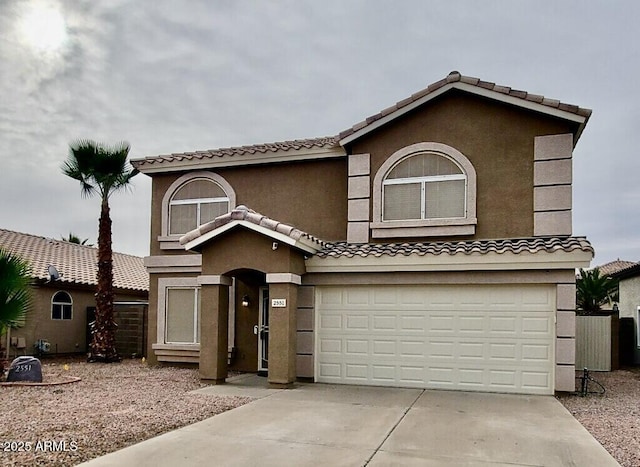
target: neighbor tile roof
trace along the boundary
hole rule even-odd
[[[32,278],[48,280],[48,266],[52,265],[61,273],[60,282],[91,285],[96,285],[97,257],[97,248],[67,242],[50,238],[0,229],[0,248],[10,252],[29,262],[31,266]],[[141,257],[113,252],[113,262],[114,288],[130,290],[148,291],[149,285],[149,277]]]
[[[342,242],[325,244],[324,248],[316,254],[319,258],[324,258],[386,256],[432,255],[485,254],[492,252],[501,254],[506,252],[518,254],[524,252],[531,253],[564,251],[568,252],[579,250],[593,253],[593,248],[585,237],[552,237],[550,238],[536,238],[443,242],[407,243],[381,243],[351,244]]]
[[[143,159],[132,160],[131,163],[137,168],[151,164],[198,159],[201,160],[212,159],[225,156],[241,156],[249,154],[276,152],[285,151],[297,151],[302,149],[325,148],[331,149],[339,147],[337,136],[329,136],[317,138],[296,140],[223,148],[190,152],[178,153],[147,157]]]
[[[239,205],[231,211],[218,217],[194,230],[189,232],[180,238],[180,243],[184,245],[211,231],[237,220],[249,222],[267,229],[290,237],[295,241],[305,238],[317,244],[319,248],[326,244],[322,240],[308,233],[302,231],[290,225],[279,222],[261,214],[243,205]]]
[[[619,279],[625,279],[630,277],[634,277],[640,275],[640,262],[636,263],[632,263],[631,265],[610,274],[613,277]]]
[[[399,110],[450,84],[459,82],[474,86],[527,101],[575,114],[584,117],[588,119],[592,112],[590,109],[582,108],[578,106],[564,103],[554,99],[550,99],[540,95],[531,94],[525,91],[516,90],[506,86],[496,85],[495,83],[483,81],[477,78],[462,75],[457,71],[452,71],[447,77],[436,82],[430,85],[426,88],[368,118],[346,130],[340,133],[339,138],[341,140],[361,130],[386,116]]]
[[[606,263],[597,267],[602,275],[611,275],[630,267],[636,265],[637,263],[618,259],[613,261]]]

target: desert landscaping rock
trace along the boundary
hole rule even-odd
[[[169,431],[204,419],[247,403],[250,398],[192,394],[192,390],[202,387],[195,369],[150,367],[138,360],[125,360],[120,363],[107,364],[95,363],[90,364],[78,359],[58,359],[42,361],[43,380],[63,380],[67,378],[81,378],[80,383],[51,386],[0,386],[0,403],[4,410],[3,422],[0,427],[0,466],[67,466],[74,465]]]
[[[4,410],[4,421],[0,426],[0,466],[71,466],[248,403],[251,399],[246,397],[224,396],[191,392],[202,387],[195,369],[165,367],[150,367],[139,360],[128,360],[113,364],[87,363],[79,359],[57,359],[42,361],[43,382],[82,378],[78,383],[52,386],[0,386],[0,402]],[[592,373],[607,389],[604,396],[589,396],[559,395],[558,399],[613,456],[624,467],[638,467],[640,461],[640,369],[628,369],[607,373]]]
[[[603,396],[591,395],[585,397],[563,394],[557,397],[572,414],[607,450],[623,467],[640,467],[640,368],[635,368],[607,372],[593,372],[592,376],[605,387],[606,391]]]

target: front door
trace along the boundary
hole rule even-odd
[[[258,329],[258,373],[266,375],[268,370],[268,357],[269,335],[269,291],[268,287],[260,287],[260,303]]]

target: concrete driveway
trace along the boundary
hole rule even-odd
[[[290,390],[266,389],[264,377],[244,376],[226,385],[203,388],[195,392],[215,394],[244,395],[259,398],[249,404],[83,464],[90,466],[185,466],[208,465],[233,466],[366,466],[414,465],[425,466],[615,466],[619,465],[593,437],[552,396],[531,396],[313,384],[301,384]]]

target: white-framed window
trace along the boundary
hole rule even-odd
[[[158,238],[162,249],[172,249],[181,248],[178,242],[179,238],[186,233],[228,212],[235,206],[236,198],[235,192],[229,183],[220,175],[210,171],[198,171],[183,175],[173,182],[164,194],[162,202],[161,229],[161,234]]]
[[[382,217],[383,221],[394,220],[435,219],[465,218],[466,206],[467,177],[459,166],[452,160],[446,156],[431,152],[423,152],[408,157],[402,160],[394,166],[385,178],[383,184],[383,210]]]
[[[173,343],[196,344],[200,342],[200,300],[198,287],[167,287],[166,292],[165,321],[165,343]]]
[[[222,187],[214,181],[204,178],[197,178],[186,183],[174,193],[169,204],[169,235],[178,234],[182,235],[230,211],[229,198]]]
[[[200,288],[195,277],[185,278],[162,278],[158,280],[158,306],[157,343],[162,344],[170,344],[195,345],[200,343]]]
[[[72,309],[73,305],[72,298],[70,294],[64,291],[58,291],[52,296],[51,307],[51,320],[72,320]]]
[[[413,144],[397,151],[384,162],[376,173],[373,184],[373,221],[370,225],[373,237],[385,238],[400,237],[467,235],[475,233],[476,217],[476,173],[470,161],[460,152],[446,144],[425,142]]]

